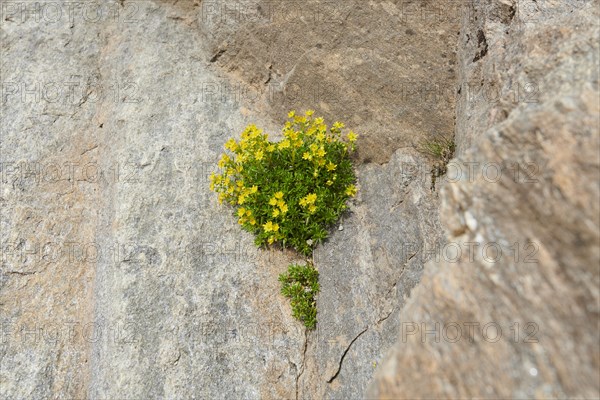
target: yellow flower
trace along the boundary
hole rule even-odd
[[[253,217],[250,221],[251,226],[252,225],[255,225],[256,223],[256,221]]]
[[[277,206],[280,208],[282,208],[285,204],[286,203],[282,200],[280,200],[277,202]]]
[[[240,208],[239,208],[237,213],[238,217],[243,217],[245,214],[246,213],[246,209],[242,207]]]
[[[290,147],[290,143],[289,140],[286,139],[282,141],[278,144],[279,149],[285,149]]]
[[[314,194],[310,194],[301,199],[299,203],[302,206],[312,205],[316,202],[317,196],[317,195],[313,193]]]
[[[257,193],[258,189],[258,188],[255,184],[250,190],[250,192],[254,194],[255,193]]]
[[[268,239],[268,243],[271,244],[276,240],[274,236],[270,236]]]
[[[313,158],[311,154],[307,152],[306,151],[303,155],[303,159],[308,160],[310,161]]]
[[[315,122],[315,125],[319,125],[323,124],[324,120],[322,117],[317,117],[319,118],[316,118],[314,122]]]
[[[280,192],[275,193],[274,197],[277,199],[282,199],[284,195],[283,192],[279,191]]]
[[[267,222],[267,223],[263,225],[265,232],[271,232],[271,231],[275,232],[279,230],[279,226],[278,224],[274,224],[270,221]]]
[[[277,199],[273,198],[272,197],[269,201],[269,203],[271,206],[275,206],[277,203]]]
[[[262,160],[264,154],[262,150],[258,150],[255,152],[255,156],[256,160]]]
[[[340,122],[335,122],[332,127],[332,129],[336,129],[337,130],[342,129],[346,126],[342,123]]]
[[[308,209],[311,214],[315,212],[317,208],[315,205],[311,205]]]
[[[306,112],[306,116],[310,117],[311,116],[314,114],[314,110],[307,110]]]
[[[246,195],[242,194],[238,197],[238,201],[237,202],[239,205],[244,204],[245,200],[245,196]]]
[[[246,137],[248,137],[251,139],[256,139],[262,132],[262,130],[260,130],[253,124],[252,124],[247,127],[247,133]]]
[[[354,196],[356,194],[357,190],[355,186],[351,184],[351,185],[348,186],[345,191],[345,194],[349,196]]]
[[[331,161],[330,161],[327,166],[327,169],[330,171],[334,171],[336,169],[337,165],[332,163]]]
[[[246,210],[245,216],[246,214],[246,216],[250,216],[252,215],[252,211],[250,210]]]
[[[274,152],[276,148],[276,146],[272,144],[268,146],[267,149],[268,152]]]
[[[281,213],[284,214],[288,211],[288,206],[285,204],[284,204],[280,206]]]
[[[288,113],[288,118],[293,118],[295,115],[295,110],[294,112],[293,110]]]
[[[231,161],[230,160],[229,156],[228,156],[225,154],[224,153],[218,163],[218,166],[221,168],[223,168],[227,162]]]
[[[318,145],[314,143],[310,145],[310,150],[315,154],[318,149]]]
[[[320,157],[324,157],[326,153],[323,146],[321,146],[318,151],[317,154]]]
[[[231,138],[226,142],[225,147],[225,148],[230,150],[234,152],[236,151],[238,146],[237,145],[236,141],[232,138]]]
[[[318,141],[322,141],[326,138],[325,137],[324,133],[321,132],[317,134],[316,137]]]
[[[273,231],[273,223],[270,221],[266,222],[268,223],[263,224],[263,227],[266,233],[267,232]]]
[[[352,143],[356,141],[358,137],[354,132],[350,131],[347,136],[348,140]]]
[[[330,186],[334,183],[333,182],[332,180],[328,180],[326,183],[326,185]]]
[[[275,218],[279,216],[280,212],[278,209],[274,209],[272,215]]]

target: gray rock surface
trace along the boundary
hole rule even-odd
[[[334,232],[328,243],[316,252],[320,276],[321,292],[318,298],[319,323],[315,333],[309,335],[309,345],[307,349],[306,368],[302,376],[303,388],[300,398],[354,398],[365,392],[366,384],[397,338],[400,325],[399,313],[414,286],[419,282],[425,260],[424,248],[433,248],[439,245],[441,228],[436,214],[438,205],[437,193],[430,190],[430,178],[428,174],[419,174],[417,167],[427,163],[421,157],[399,149],[385,166],[370,164],[359,169],[360,193],[350,215],[342,221],[343,231]]]
[[[465,19],[459,43],[460,93],[457,103],[457,157],[448,174],[441,193],[440,219],[446,230],[447,248],[456,250],[426,264],[423,279],[402,311],[400,338],[370,388],[369,396],[382,398],[597,398],[600,394],[599,280],[600,196],[598,62],[598,3],[583,1],[547,2],[521,2],[517,5],[502,1],[483,1]]]
[[[242,234],[227,211],[218,206],[208,190],[207,177],[226,139],[256,120],[233,98],[217,101],[204,97],[203,85],[226,80],[210,65],[198,25],[187,25],[179,9],[151,1],[106,4],[121,15],[90,22],[81,9],[72,20],[64,18],[56,23],[42,19],[2,16],[2,82],[9,92],[16,85],[18,93],[5,96],[2,107],[2,243],[3,247],[1,303],[3,330],[0,377],[2,398],[174,398],[207,397],[236,398],[283,397],[293,393],[303,334],[278,290],[275,273],[260,267],[269,260],[252,248],[252,238]],[[45,98],[45,87],[68,89],[70,82],[78,83],[74,97]],[[42,177],[26,175],[26,169],[41,167]],[[38,87],[38,97],[23,90]],[[59,166],[59,177],[52,176],[53,166]],[[12,169],[19,161],[23,165],[16,174]],[[279,376],[275,386],[268,380]],[[283,270],[285,263],[274,264]]]
[[[98,3],[49,2],[0,4],[0,250],[0,399],[69,398],[130,399],[165,398],[283,398],[322,399],[452,397],[598,397],[599,208],[598,113],[598,2],[485,0],[470,3],[390,0],[336,2],[309,0],[303,2],[176,0],[123,0]],[[347,214],[314,256],[321,282],[317,331],[308,332],[292,318],[288,301],[279,294],[278,274],[299,257],[291,252],[256,250],[252,237],[240,230],[227,207],[219,206],[206,181],[226,140],[252,122],[275,134],[289,109],[311,109],[360,133],[357,173],[360,192]],[[413,149],[421,139],[456,133],[457,157],[432,192],[429,162]],[[489,322],[499,324],[503,335],[494,343],[495,326],[480,332]],[[471,342],[464,323],[479,323]],[[451,343],[456,327],[460,323],[463,339]]]
[[[438,239],[437,194],[430,192],[426,161],[409,147],[422,136],[453,131],[452,97],[442,100],[422,96],[414,84],[423,80],[452,88],[454,26],[438,26],[433,39],[423,36],[429,26],[403,26],[398,2],[348,3],[327,10],[328,3],[311,1],[290,11],[268,2],[255,2],[254,6],[275,7],[271,14],[246,21],[238,2],[117,1],[100,4],[40,3],[40,8],[3,8],[0,24],[2,100],[0,159],[2,163],[0,302],[1,341],[0,348],[0,397],[10,399],[37,398],[288,398],[355,397],[363,393],[376,367],[397,336],[398,312],[422,271],[423,262],[412,255],[423,242],[432,243]],[[319,300],[319,330],[308,333],[291,316],[288,301],[280,295],[277,277],[297,256],[289,252],[259,251],[208,189],[207,179],[227,138],[237,135],[251,122],[276,133],[289,109],[315,109],[329,119],[340,119],[363,136],[360,163],[358,170],[362,192],[342,226],[314,256],[324,285]],[[294,18],[296,10],[312,11],[312,16]],[[225,13],[221,6],[237,9],[239,13]]]

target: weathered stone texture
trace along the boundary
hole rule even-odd
[[[462,253],[455,261],[452,252],[426,264],[422,281],[401,313],[401,337],[370,388],[369,395],[380,398],[459,398],[472,397],[501,398],[597,398],[600,393],[598,319],[599,315],[600,209],[598,59],[598,8],[596,2],[520,2],[484,1],[475,3],[469,18],[464,20],[459,43],[460,92],[457,103],[457,157],[442,188],[440,215],[450,244],[460,246]],[[503,332],[496,342],[496,329],[487,327],[487,341],[482,329],[486,323],[499,323]],[[479,323],[473,329],[473,341],[469,340],[467,323]],[[462,339],[456,340],[455,322],[462,328]],[[424,328],[439,333],[439,343],[433,333],[421,335]],[[476,247],[469,253],[469,242]]]
[[[214,62],[241,79],[247,88],[254,88],[265,95],[271,115],[279,120],[283,119],[289,110],[312,105],[328,118],[341,120],[363,135],[359,152],[361,160],[385,164],[396,149],[414,147],[421,138],[440,135],[451,136],[454,128],[455,49],[459,20],[454,14],[441,18],[431,18],[431,13],[439,13],[440,7],[424,1],[367,1],[357,0],[332,2],[319,0],[278,2],[258,1],[260,8],[227,5],[227,1],[217,1],[203,19],[209,30]]]
[[[55,22],[54,9],[43,9],[40,17],[4,7],[0,28],[3,93],[0,160],[2,164],[0,302],[2,333],[0,352],[0,397],[10,399],[35,398],[288,398],[353,397],[365,390],[377,364],[396,340],[399,309],[420,277],[424,262],[413,254],[422,243],[435,243],[441,231],[436,216],[438,196],[430,190],[426,161],[410,148],[420,137],[453,131],[452,96],[422,95],[419,87],[424,81],[443,88],[452,87],[456,21],[437,27],[405,25],[399,2],[346,3],[310,2],[287,11],[277,2],[255,2],[253,6],[275,7],[271,14],[250,20],[209,6],[218,5],[240,10],[241,2],[134,1],[102,2],[99,21],[91,18],[94,8],[74,8],[74,2],[55,2],[64,14]],[[320,330],[306,334],[301,324],[291,318],[288,301],[280,295],[277,277],[296,256],[289,252],[261,252],[208,190],[207,179],[226,140],[252,122],[275,134],[289,109],[314,109],[329,120],[340,119],[362,136],[358,172],[362,193],[328,243],[314,254],[324,287],[319,300]],[[42,176],[24,173],[40,166]],[[307,17],[294,16],[299,10],[308,11]],[[43,252],[59,249],[56,258]]]
[[[353,398],[366,395],[384,398],[453,397],[598,397],[599,206],[598,115],[598,2],[492,0],[469,2],[396,1],[265,1],[127,0],[102,2],[99,19],[91,18],[96,9],[71,9],[73,2],[50,2],[62,6],[60,19],[48,8],[39,16],[0,4],[0,79],[2,86],[0,116],[0,246],[0,398],[42,398]],[[275,134],[289,109],[310,109],[361,133],[357,172],[360,191],[347,214],[314,256],[321,280],[318,330],[309,333],[291,317],[288,301],[279,294],[278,274],[299,257],[291,252],[259,250],[208,190],[207,179],[226,140],[252,122]],[[456,132],[457,158],[432,192],[428,163],[413,147],[422,139]],[[499,323],[504,333],[494,344],[476,330],[474,339],[449,343],[448,323]],[[496,261],[486,261],[482,248],[487,243],[500,245],[504,254]],[[440,343],[409,329],[433,329],[439,322]],[[445,242],[461,246],[460,258],[452,263],[452,250]],[[472,261],[467,246],[477,241]]]

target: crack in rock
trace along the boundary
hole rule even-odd
[[[300,371],[296,377],[295,386],[295,396],[296,400],[300,399],[299,398],[299,392],[298,387],[299,381],[305,369],[305,365],[306,355],[308,343],[308,339],[306,330],[305,329],[304,336],[304,346]]]
[[[332,377],[327,380],[327,383],[332,383],[334,379],[338,376],[341,370],[343,361],[346,355],[356,340],[368,330],[368,326],[362,331],[351,341],[342,355],[338,364],[338,368],[336,372]]]

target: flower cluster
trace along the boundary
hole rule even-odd
[[[307,207],[310,214],[312,214],[316,211],[317,207],[316,207],[315,203],[317,199],[317,195],[313,193],[308,195],[301,199],[300,198],[299,204],[300,206],[305,208]]]
[[[326,237],[328,227],[335,222],[346,208],[345,201],[356,194],[355,177],[350,159],[351,153],[355,151],[357,135],[350,131],[344,140],[341,135],[345,125],[337,121],[329,129],[322,118],[314,118],[311,110],[302,115],[297,115],[294,111],[290,112],[279,141],[270,141],[268,135],[254,125],[250,125],[243,131],[239,142],[232,138],[226,142],[225,147],[229,152],[222,155],[218,163],[221,173],[211,175],[209,188],[219,194],[219,201],[227,203],[237,208],[235,213],[242,228],[256,234],[256,245],[279,243],[285,246],[289,245],[305,255],[310,255],[314,246]]]

